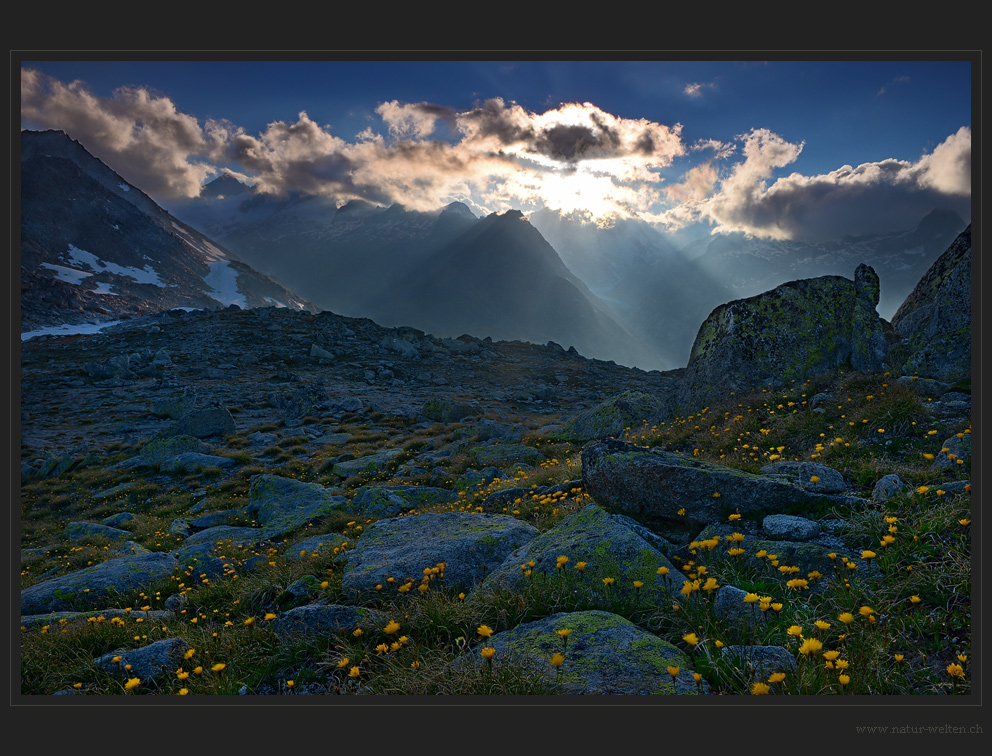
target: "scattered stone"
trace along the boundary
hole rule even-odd
[[[880,479],[874,486],[871,496],[872,500],[879,501],[884,501],[894,496],[896,496],[908,490],[908,487],[897,474],[887,474]]]
[[[138,649],[128,650],[118,648],[93,660],[95,666],[109,673],[118,675],[123,679],[139,678],[144,685],[164,679],[174,674],[176,669],[182,665],[183,655],[189,649],[189,644],[181,638],[168,638],[153,642]],[[130,669],[124,669],[128,664]]]
[[[958,459],[967,464],[971,457],[971,434],[963,433],[946,439],[930,468],[931,471],[938,471],[953,470],[963,466],[958,464]]]
[[[820,526],[815,522],[806,518],[781,514],[766,516],[762,522],[762,527],[767,538],[773,540],[796,541],[808,541],[820,534]]]
[[[634,391],[625,391],[580,414],[565,424],[564,428],[554,436],[560,440],[584,441],[622,435],[627,428],[638,429],[644,427],[644,421],[651,423],[665,413],[666,407],[665,403],[657,398],[645,393]]]

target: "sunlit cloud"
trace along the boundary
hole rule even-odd
[[[697,98],[703,96],[704,90],[711,89],[715,89],[716,87],[715,83],[706,83],[695,82],[686,84],[683,90],[683,94],[692,98]]]

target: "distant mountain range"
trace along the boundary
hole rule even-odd
[[[588,356],[652,370],[684,367],[699,326],[716,306],[769,290],[787,281],[829,275],[850,276],[859,263],[871,264],[882,280],[878,313],[888,319],[936,259],[966,226],[952,211],[935,209],[913,229],[812,243],[771,241],[735,235],[707,237],[684,245],[649,224],[637,220],[619,221],[608,228],[543,209],[526,217],[516,211],[479,218],[461,202],[430,213],[354,200],[340,207],[330,198],[289,194],[281,198],[259,193],[229,173],[208,182],[197,199],[170,204],[168,213],[61,132],[22,132],[22,331],[42,325],[115,317],[172,307],[264,306],[274,304],[373,319],[385,326],[409,325],[441,336],[469,335],[544,343],[550,340]]]
[[[68,323],[97,322],[179,307],[214,309],[234,304],[246,308],[271,305],[311,310],[315,307],[271,277],[260,274],[229,251],[166,212],[138,188],[134,187],[61,131],[21,132],[21,332]]]

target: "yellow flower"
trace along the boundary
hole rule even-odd
[[[273,613],[265,613],[264,618],[266,620],[270,620],[275,619],[277,615]]]
[[[383,643],[376,646],[375,649],[378,653],[384,653],[388,652],[389,648],[388,644]]]
[[[864,559],[870,559],[875,557],[876,553],[872,551],[868,550],[861,551],[861,557]]]
[[[740,520],[742,516],[738,513],[734,513],[729,515],[728,520],[731,521],[735,521]]]
[[[834,662],[840,656],[840,652],[836,650],[832,650],[830,651],[824,652],[823,657],[828,661]]]
[[[754,603],[758,601],[759,597],[754,593],[747,593],[743,600],[746,603]]]
[[[768,684],[760,682],[756,682],[752,684],[751,691],[752,695],[760,695],[769,694],[770,688]]]
[[[320,584],[320,588],[323,589],[327,589],[329,585],[329,581],[322,581]]]
[[[222,663],[216,663],[210,668],[214,672],[218,672],[222,671],[226,668],[226,664]]]
[[[814,621],[814,623],[818,629],[822,631],[827,629],[830,627],[830,623],[820,620]]]
[[[667,666],[667,670],[672,677],[674,678],[679,674],[680,670],[680,666]]]
[[[129,691],[139,686],[141,682],[140,678],[134,677],[136,678],[130,678],[125,684],[124,688]]]
[[[203,671],[203,667],[201,666],[197,666],[192,670],[193,674],[200,675],[201,675]]]
[[[384,627],[384,632],[387,634],[395,634],[400,628],[400,624],[395,621],[391,621]]]
[[[184,680],[188,678],[190,673],[185,671],[181,667],[176,673],[177,678],[180,680]]]
[[[867,617],[874,613],[874,609],[867,606],[863,606],[859,608],[859,612],[862,616]]]
[[[854,619],[853,613],[845,612],[838,615],[838,620],[845,624],[851,623]]]
[[[771,608],[776,612],[780,612],[783,608],[783,604],[779,602],[774,602],[770,604]]]
[[[963,668],[960,664],[952,663],[947,666],[946,670],[950,676],[959,678],[963,679],[965,676]]]
[[[846,674],[841,674],[838,676],[838,680],[842,686],[847,686],[850,681],[850,676]]]
[[[562,555],[558,556],[556,561],[557,565],[556,565],[558,569],[562,568],[569,560],[568,556]]]
[[[190,691],[186,688],[182,688],[178,691],[178,695],[188,695]]]
[[[689,633],[682,636],[682,638],[685,642],[691,646],[696,646],[700,642],[699,639],[695,633]]]
[[[638,580],[634,580],[633,583],[634,588],[639,590],[643,586],[643,582]]]
[[[615,582],[613,577],[605,577],[607,578],[603,578],[602,582],[607,586],[611,585]]]
[[[587,563],[583,561],[579,561],[581,562],[576,563],[574,567],[581,572],[582,571],[586,568],[587,564]]]
[[[716,648],[721,649],[724,647],[724,643],[720,640],[715,640],[714,644],[715,644]]]
[[[794,625],[788,628],[786,632],[791,636],[798,637],[802,635],[802,627]]]
[[[495,653],[495,649],[491,647],[484,647],[480,652],[482,657],[488,660],[492,658]]]
[[[352,633],[354,637],[360,637],[363,633],[362,629],[360,628],[356,628]]]
[[[295,687],[294,686],[296,681],[292,680],[287,680],[285,684],[289,688]]]
[[[346,657],[338,661],[337,665],[339,668],[343,668],[347,666],[350,662],[349,658]]]
[[[668,574],[669,573],[669,569],[667,567],[663,566],[657,569],[657,574],[663,576]]]
[[[250,617],[244,620],[244,625],[248,626],[254,623],[254,617]]]
[[[916,492],[920,494],[924,494],[928,492],[929,490],[928,486],[924,486],[920,485],[916,490]]]
[[[923,600],[917,595],[912,595],[909,600],[913,604],[917,604],[921,602]]]
[[[353,678],[357,678],[361,674],[358,666],[352,666],[349,672],[349,676]]]
[[[563,628],[556,631],[559,636],[564,639],[568,637],[571,631],[571,628]]]
[[[849,662],[843,659],[838,659],[835,663],[836,669],[841,670],[848,669],[849,665]]]
[[[556,667],[560,667],[563,663],[565,659],[564,655],[560,653],[555,653],[552,657],[550,663]]]
[[[482,625],[477,628],[477,632],[481,637],[486,638],[492,637],[493,630],[489,627],[485,625]]]
[[[815,638],[807,638],[802,644],[799,649],[800,653],[805,656],[818,652],[822,649],[822,642]]]
[[[785,679],[786,675],[784,672],[775,672],[769,677],[768,682],[772,684],[781,682]]]
[[[904,654],[894,654],[894,659],[898,662],[902,662],[904,658]]]

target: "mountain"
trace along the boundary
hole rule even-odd
[[[257,194],[218,201],[204,197],[174,210],[190,222],[236,251],[238,255],[260,270],[278,277],[318,306],[351,317],[369,317],[384,325],[407,325],[445,336],[470,335],[544,343],[550,340],[578,349],[583,355],[648,368],[659,367],[653,353],[616,320],[614,313],[563,264],[557,253],[519,213],[478,219],[467,206],[457,201],[435,212],[413,211],[396,204],[386,208],[356,199],[337,209],[325,198],[290,195],[283,198]]]
[[[552,247],[519,211],[511,211],[490,215],[476,222],[412,270],[391,297],[366,305],[371,317],[384,325],[410,324],[435,334],[454,336],[464,332],[506,340],[516,339],[540,343],[550,340],[566,346],[573,346],[583,355],[628,365],[643,364],[646,350],[629,331],[622,326],[577,277],[570,272]]]
[[[635,219],[619,220],[609,227],[601,227],[577,217],[542,209],[532,214],[529,219],[555,249],[572,272],[607,304],[621,323],[652,349],[655,362],[648,367],[667,369],[685,366],[698,327],[713,308],[733,298],[733,291],[728,285],[678,249],[673,240],[648,223]]]
[[[881,289],[878,311],[883,318],[889,319],[931,265],[954,240],[967,224],[956,212],[936,208],[910,230],[845,237],[835,240],[815,242],[779,241],[745,237],[741,234],[718,236],[705,245],[697,243],[691,260],[707,270],[718,272],[737,298],[752,296],[790,280],[828,275],[846,275],[859,264],[864,263],[873,267],[881,279]]]
[[[279,282],[256,271],[236,256],[168,213],[61,131],[21,132],[21,331],[67,323],[107,320],[181,307],[213,309],[233,305],[241,307],[277,306],[314,311],[314,306]]]

